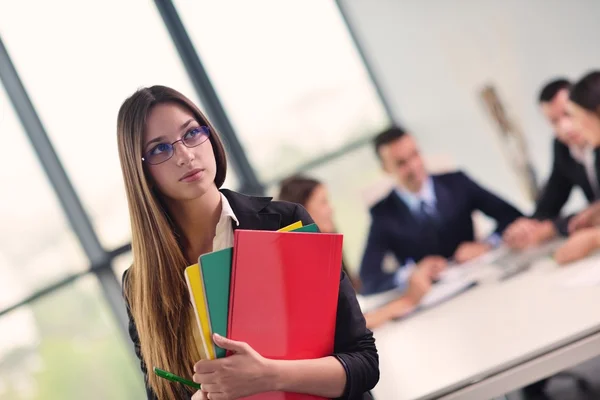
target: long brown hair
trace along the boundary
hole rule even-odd
[[[200,123],[209,127],[211,133],[209,137],[216,161],[215,185],[220,189],[226,177],[226,157],[222,143],[216,131],[197,106],[182,94],[170,88],[162,86],[153,86],[138,90],[122,104],[118,114],[117,131],[118,149],[129,209],[132,237],[133,264],[130,268],[125,283],[124,292],[137,328],[141,347],[141,355],[149,371],[155,366],[191,379],[193,366],[200,358],[192,333],[194,320],[186,305],[190,302],[183,272],[188,263],[175,235],[173,223],[161,201],[160,197],[151,186],[142,162],[143,137],[147,119],[153,108],[158,104],[171,103],[180,105],[189,110]],[[160,399],[176,399],[180,394],[175,386],[149,372],[148,384]]]

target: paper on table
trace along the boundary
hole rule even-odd
[[[470,276],[467,270],[460,266],[452,266],[447,269],[440,275],[440,279],[422,299],[418,306],[421,308],[426,308],[442,302],[468,289],[476,284],[476,279]],[[364,313],[374,310],[400,297],[403,292],[397,289],[393,289],[388,291],[368,296],[356,295],[363,314]],[[412,272],[415,266],[407,266],[408,273]]]
[[[440,273],[438,281],[440,283],[446,283],[459,281],[464,279],[469,273],[471,269],[467,267],[456,264],[454,265],[448,265],[445,270]]]
[[[576,275],[565,281],[561,282],[561,286],[566,287],[584,287],[600,285],[600,265],[593,265],[581,271],[579,271]]]
[[[433,286],[429,292],[424,296],[419,304],[422,307],[429,307],[440,303],[476,285],[477,281],[471,278],[461,278],[439,282]]]
[[[402,295],[402,291],[395,289],[376,294],[364,296],[364,295],[357,294],[357,299],[362,312],[366,313],[381,307],[386,304],[398,298]]]

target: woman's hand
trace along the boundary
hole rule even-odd
[[[587,228],[600,224],[600,201],[596,201],[579,213],[570,219],[568,226],[568,231],[570,235],[579,230]]]
[[[600,248],[600,227],[593,227],[591,228],[583,229],[571,235],[565,243],[558,248],[554,255],[555,261],[560,265],[562,265],[582,259]]]
[[[554,225],[551,220],[538,221],[538,220],[522,217],[515,221],[506,228],[503,234],[503,240],[506,245],[511,248],[520,250],[540,244],[555,237],[557,233]]]
[[[231,356],[215,360],[202,360],[195,364],[193,381],[202,385],[202,389],[194,395],[193,400],[207,399],[212,400],[232,400],[256,394],[275,390],[275,373],[271,367],[271,362],[260,355],[246,343],[234,341],[214,334],[213,338],[216,345],[222,348],[234,352]]]

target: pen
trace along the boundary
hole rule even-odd
[[[197,389],[201,389],[201,385],[189,380],[183,378],[174,374],[160,369],[156,367],[154,367],[154,373],[158,376],[172,381],[181,383],[186,385]]]

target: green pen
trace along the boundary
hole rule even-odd
[[[154,367],[154,373],[158,376],[172,381],[181,383],[194,388],[197,389],[201,389],[201,385],[192,381],[188,380],[169,372],[160,369],[156,367]]]

